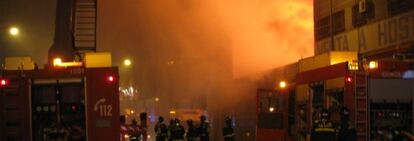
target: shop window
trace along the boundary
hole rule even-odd
[[[331,27],[330,23],[331,21],[330,16],[325,16],[327,17],[322,18],[317,21],[316,20],[315,29],[315,35],[317,40],[320,40],[325,38],[331,36],[331,31],[330,26]],[[342,11],[337,12],[332,15],[333,19],[332,20],[333,31],[332,32],[335,34],[345,31],[345,17],[344,10],[340,10]]]
[[[399,14],[404,13],[410,11],[414,9],[414,0],[388,0],[388,10],[389,14],[393,16]]]
[[[333,28],[333,33],[336,34],[342,32],[346,31],[345,30],[345,14],[344,10],[342,10],[333,14],[333,22],[332,20]]]
[[[368,0],[364,2],[366,3],[361,3],[355,4],[352,8],[352,23],[354,27],[359,27],[364,25],[367,24],[368,20],[376,18],[375,17],[375,6],[373,2]]]
[[[326,17],[320,19],[316,21],[315,28],[315,36],[316,40],[319,40],[330,36],[330,16],[326,16]]]

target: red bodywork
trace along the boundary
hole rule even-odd
[[[0,119],[0,140],[27,141],[38,140],[43,137],[41,135],[34,139],[38,131],[35,120],[38,120],[37,115],[38,111],[42,111],[42,108],[34,107],[35,103],[41,103],[34,97],[43,98],[42,93],[38,93],[34,90],[37,84],[42,85],[45,83],[54,82],[50,86],[56,82],[59,84],[65,81],[79,80],[75,83],[82,89],[79,91],[70,88],[74,86],[64,87],[62,91],[66,94],[61,101],[71,99],[70,93],[82,96],[82,101],[74,101],[74,103],[83,103],[79,108],[84,109],[79,115],[71,114],[70,117],[82,117],[83,126],[86,128],[84,131],[87,141],[120,141],[120,125],[119,118],[120,114],[119,107],[119,81],[118,69],[114,67],[108,68],[72,68],[50,69],[19,71],[3,71],[1,78],[8,80],[8,85],[4,87],[0,87]],[[65,112],[63,108],[58,108],[57,113],[61,113]],[[114,78],[114,81],[108,81],[107,78],[111,76]],[[69,119],[62,116],[62,120],[58,117],[57,119],[64,121]],[[76,111],[79,107],[71,106],[72,110]],[[58,105],[58,107],[64,107],[64,104]],[[52,105],[56,103],[48,103]],[[42,116],[47,118],[47,116]]]
[[[288,134],[288,94],[287,90],[280,90],[262,89],[258,89],[257,94],[257,108],[256,112],[257,116],[256,137],[256,141],[289,141],[291,140]],[[278,105],[279,108],[274,107],[274,111],[269,112],[269,108],[275,106],[267,106],[267,103],[266,103],[269,98],[273,100],[274,97],[276,97]],[[260,124],[270,124],[275,121],[279,123],[278,127],[264,127]],[[261,117],[264,113],[268,117],[273,115],[271,120]],[[277,118],[273,118],[273,117],[280,116]],[[269,104],[274,102],[268,102]]]
[[[364,114],[356,114],[357,104],[362,103],[356,100],[356,87],[362,85],[368,85],[365,83],[368,75],[371,78],[389,78],[394,79],[396,78],[401,79],[403,73],[408,70],[412,69],[412,62],[394,61],[378,61],[378,68],[370,69],[368,67],[361,64],[358,66],[359,70],[352,71],[348,69],[348,63],[341,63],[307,71],[297,73],[295,83],[295,85],[301,85],[305,84],[309,86],[313,85],[324,84],[326,80],[340,78],[344,78],[343,97],[343,104],[350,109],[351,119],[354,123],[357,120],[361,121],[362,120],[369,121],[370,119],[369,115]],[[261,128],[259,125],[262,120],[259,116],[261,112],[266,112],[268,107],[263,108],[262,102],[264,97],[271,95],[278,95],[281,91],[274,89],[258,89],[257,94],[257,106],[257,121],[258,125],[256,128],[256,141],[287,141],[292,140],[289,134],[288,126],[290,126],[288,120],[288,105],[296,105],[295,114],[295,120],[303,117],[306,122],[300,123],[297,121],[295,122],[296,130],[295,132],[305,136],[310,132],[312,125],[312,117],[311,108],[312,98],[307,94],[307,100],[302,103],[296,103],[297,101],[293,104],[288,104],[289,98],[288,92],[281,92],[281,96],[281,100],[285,101],[282,105],[280,110],[274,112],[280,113],[282,116],[283,128]],[[326,94],[323,95],[323,106],[328,108],[331,106]],[[335,122],[339,122],[339,113],[332,113],[332,118]],[[358,129],[358,134],[362,134],[366,135],[369,134],[368,129],[363,129],[365,130]],[[299,105],[306,105],[302,109],[304,113],[300,114]],[[359,136],[357,140],[362,141],[366,140],[365,136]],[[363,74],[364,77],[357,77],[356,73]],[[284,91],[289,91],[289,89],[295,89],[295,86],[292,86]],[[369,108],[366,106],[359,106],[359,108]],[[368,126],[370,125],[357,125],[359,127]],[[363,119],[365,115],[369,119]],[[300,124],[304,124],[304,126],[300,126]]]

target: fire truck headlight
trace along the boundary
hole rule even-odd
[[[126,134],[125,133],[124,138],[128,139],[129,137],[130,136]]]
[[[274,111],[274,107],[270,107],[269,110],[269,112],[273,112]]]
[[[62,59],[60,58],[55,58],[53,61],[53,65],[56,66],[60,66],[58,65],[62,64]]]
[[[281,81],[279,84],[280,89],[281,88],[285,88],[287,85],[288,84],[284,81]]]
[[[378,62],[376,61],[370,61],[368,66],[370,70],[371,69],[377,69],[378,67]]]

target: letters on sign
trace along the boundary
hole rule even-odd
[[[361,27],[355,28],[344,33],[338,34],[333,37],[334,50],[339,51],[356,51],[362,53],[375,50],[402,44],[407,43],[414,40],[414,11],[408,13],[397,16],[390,18]],[[331,37],[327,37],[327,38],[316,42],[315,54],[320,54],[331,50],[332,46]]]

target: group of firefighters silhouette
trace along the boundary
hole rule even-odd
[[[310,141],[357,141],[357,132],[350,119],[350,111],[344,107],[340,110],[340,124],[334,124],[331,120],[329,109],[323,109],[314,113],[314,117],[313,124],[310,136]],[[205,115],[202,116],[200,116],[200,123],[197,125],[190,119],[186,121],[187,129],[182,125],[180,119],[176,118],[171,119],[169,125],[164,123],[164,118],[160,116],[154,128],[156,135],[156,141],[209,141],[209,132],[210,126]],[[125,125],[126,120],[125,116],[121,116],[120,120],[121,122],[121,141],[147,141],[148,138],[147,133],[146,113],[140,113],[140,124],[134,119],[132,120],[131,125]],[[231,117],[226,117],[225,122],[225,126],[222,130],[224,141],[235,141],[234,137],[235,137],[233,126],[233,121]],[[413,137],[410,133],[407,138],[413,139]],[[397,137],[391,141],[400,141]]]
[[[357,133],[352,123],[350,123],[350,119],[349,110],[346,108],[342,108],[340,112],[341,118],[340,124],[339,127],[335,127],[334,123],[330,120],[330,112],[326,109],[322,109],[320,113],[317,113],[315,118],[313,122],[313,125],[311,133],[311,141],[337,141],[335,140],[342,141],[356,141],[357,139]]]
[[[210,126],[207,120],[206,116],[202,115],[200,118],[200,122],[197,127],[191,119],[186,121],[187,125],[187,129],[182,125],[180,119],[176,118],[171,119],[169,125],[164,123],[164,117],[160,116],[154,128],[156,135],[156,141],[198,141],[196,140],[203,141],[209,141],[209,132]],[[120,116],[121,126],[121,141],[147,141],[147,132],[146,117],[146,113],[140,115],[141,123],[139,126],[138,123],[134,118],[129,126],[125,124],[126,120],[125,116]],[[226,125],[223,129],[223,137],[225,141],[234,141],[234,134],[232,118],[227,116],[225,121]]]
[[[329,109],[323,109],[319,112],[314,114],[315,118],[314,118],[311,132],[310,141],[357,141],[357,131],[350,119],[350,111],[346,107],[342,107],[340,111],[340,121],[339,125],[336,125],[331,121]],[[389,129],[389,134],[385,135],[385,132],[379,139],[375,138],[370,138],[374,140],[389,141],[405,141],[414,140],[414,136],[410,133],[403,130]]]

